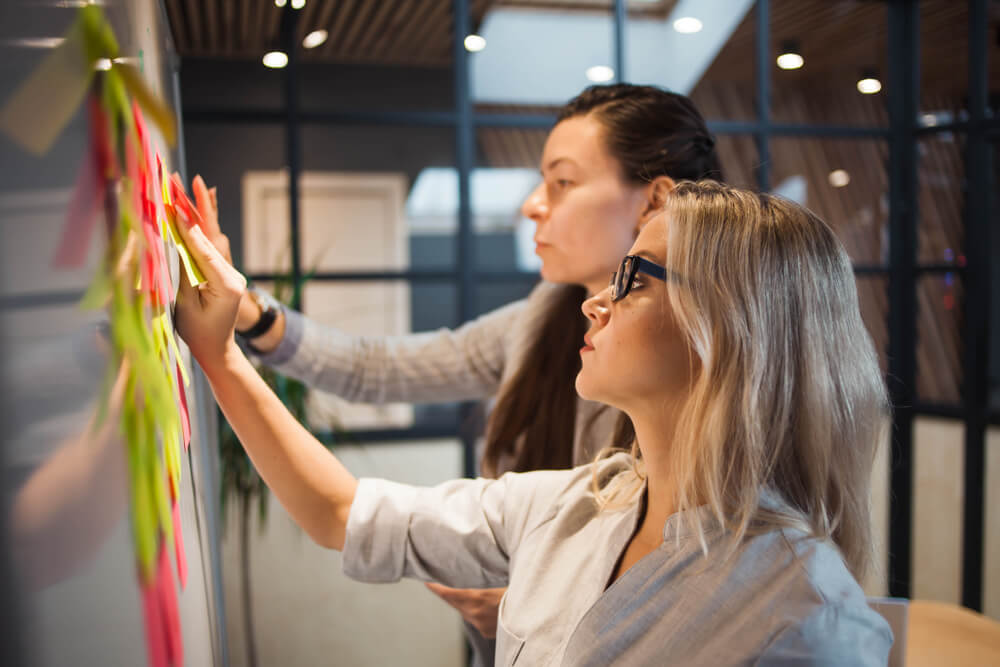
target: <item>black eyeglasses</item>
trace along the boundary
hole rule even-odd
[[[636,276],[639,271],[665,282],[667,278],[667,272],[666,268],[637,255],[627,255],[623,259],[618,271],[611,276],[612,302],[619,301],[627,295],[631,289]]]

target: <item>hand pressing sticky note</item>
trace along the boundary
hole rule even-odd
[[[191,257],[190,253],[187,248],[176,227],[176,212],[174,208],[171,204],[167,203],[165,206],[167,215],[166,224],[169,231],[170,237],[177,251],[191,286],[197,286],[207,281],[205,277]]]

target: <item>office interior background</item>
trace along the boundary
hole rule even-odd
[[[874,505],[878,567],[864,584],[867,593],[954,602],[1000,620],[1000,258],[996,193],[1000,102],[1000,2],[990,0],[163,0],[173,51],[183,136],[180,164],[188,180],[197,173],[218,190],[221,226],[230,239],[235,262],[254,282],[273,290],[289,282],[303,289],[282,291],[309,316],[356,334],[398,334],[458,325],[528,293],[538,280],[530,223],[519,206],[538,181],[538,160],[559,106],[592,83],[615,81],[658,85],[690,96],[709,122],[729,184],[781,194],[808,206],[836,230],[853,260],[864,319],[878,349],[894,402],[891,432],[877,463]],[[365,664],[462,665],[468,657],[457,614],[414,582],[374,587],[343,580],[338,554],[322,551],[297,529],[275,501],[263,513],[253,504],[247,544],[241,544],[248,508],[231,501],[207,509],[219,517],[221,539],[206,548],[222,586],[212,615],[222,630],[221,654],[229,664],[247,664],[252,650],[260,664]],[[311,392],[308,422],[356,474],[427,484],[474,472],[484,405],[359,406]]]

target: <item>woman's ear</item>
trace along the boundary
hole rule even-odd
[[[667,175],[661,175],[653,179],[649,184],[645,186],[645,198],[642,211],[640,215],[638,228],[640,229],[650,219],[662,211],[667,197],[676,185],[675,181]]]

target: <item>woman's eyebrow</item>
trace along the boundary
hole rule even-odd
[[[561,163],[565,163],[569,164],[573,166],[577,166],[575,161],[571,158],[567,157],[560,157],[551,161],[546,165],[543,166],[540,170],[543,174],[547,171],[549,171],[553,169]]]

